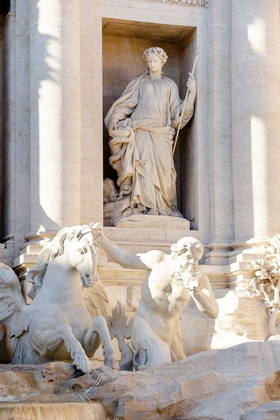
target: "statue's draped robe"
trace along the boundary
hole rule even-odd
[[[119,178],[116,185],[120,186],[127,178],[132,177],[132,189],[130,207],[134,207],[139,204],[149,209],[153,209],[162,215],[171,215],[172,209],[177,206],[176,191],[176,175],[172,153],[173,137],[182,115],[183,101],[181,101],[176,83],[163,75],[160,80],[152,81],[148,74],[144,73],[132,80],[121,96],[112,106],[105,119],[105,123],[108,128],[111,119],[119,120],[117,127],[129,126],[133,129],[135,134],[130,142],[121,141],[117,146],[111,147],[112,156],[111,161],[112,166],[117,169]],[[193,114],[193,108],[186,107],[181,125],[181,128],[189,121]]]

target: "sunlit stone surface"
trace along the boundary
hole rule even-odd
[[[271,238],[280,232],[280,190],[279,186],[280,148],[280,52],[279,0],[224,1],[216,0],[68,0],[25,0],[5,1],[0,7],[0,261],[15,269],[26,304],[30,285],[26,279],[27,271],[36,265],[41,248],[62,228],[104,221],[105,236],[118,246],[134,255],[155,250],[169,254],[171,245],[183,237],[193,236],[204,245],[204,254],[197,269],[208,278],[219,309],[219,317],[215,320],[202,315],[191,298],[181,311],[179,323],[183,346],[188,356],[183,362],[135,373],[113,373],[105,368],[100,384],[91,391],[91,396],[101,401],[108,417],[153,418],[249,420],[279,419],[279,299],[278,266],[279,252],[275,251],[272,268],[261,246],[271,247]],[[185,98],[187,82],[198,48],[200,52],[194,76],[197,88],[193,116],[180,134],[174,157],[174,166],[177,174],[176,189],[178,209],[184,218],[141,213],[116,220],[115,216],[129,208],[125,199],[117,201],[120,191],[116,189],[117,174],[110,165],[109,135],[103,121],[113,103],[120,98],[127,85],[147,69],[141,55],[150,46],[161,47],[169,57],[163,68],[164,75],[178,86],[180,99]],[[118,300],[124,306],[128,321],[136,314],[146,271],[123,268],[102,252],[99,259],[98,272],[112,311]],[[0,408],[9,403],[11,396],[24,404],[30,401],[43,403],[46,391],[54,382],[46,382],[41,367],[30,367],[24,372],[37,372],[41,388],[33,378],[28,386],[23,374],[18,380],[11,365],[1,365],[1,395],[5,399]],[[61,388],[61,379],[57,379],[59,393],[51,391],[52,401],[65,402],[64,398],[78,405],[78,386],[83,391],[93,386],[90,374],[74,380],[72,371],[66,374],[67,388]],[[11,352],[8,330],[0,327],[0,361],[7,363]],[[103,363],[102,350],[98,350],[90,362],[94,368]],[[14,411],[6,411],[7,416],[14,416]],[[120,358],[114,341],[114,353]]]

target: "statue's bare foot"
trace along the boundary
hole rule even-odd
[[[132,214],[137,214],[138,215],[143,213],[137,208],[139,207],[134,207],[132,210]]]
[[[174,206],[171,207],[171,212],[170,216],[173,217],[183,217],[183,216],[178,209]]]
[[[137,204],[138,211],[139,209],[141,213],[146,214],[147,214],[147,209],[144,205],[140,204]]]
[[[158,210],[154,209],[151,209],[148,211],[148,215],[158,215]]]

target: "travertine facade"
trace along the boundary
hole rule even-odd
[[[145,0],[2,0],[0,9],[0,260],[14,269],[20,281],[21,290],[28,304],[26,272],[37,263],[41,248],[62,228],[105,221],[112,186],[109,181],[103,196],[103,180],[118,178],[110,164],[109,136],[103,121],[111,106],[121,95],[128,83],[146,69],[141,55],[149,46],[161,47],[169,57],[163,72],[179,86],[179,98],[185,98],[187,79],[199,47],[200,53],[194,77],[197,85],[194,115],[180,134],[174,160],[177,177],[176,190],[179,210],[185,219],[154,214],[139,214],[104,228],[105,237],[132,255],[158,249],[156,255],[169,262],[170,246],[183,237],[193,237],[204,245],[204,253],[199,265],[195,262],[191,280],[204,279],[212,307],[209,319],[191,289],[192,299],[180,300],[182,296],[176,295],[176,327],[182,334],[179,348],[189,356],[180,362],[135,373],[115,373],[108,368],[74,379],[72,370],[64,363],[53,363],[35,368],[0,366],[0,401],[29,401],[38,398],[38,388],[46,402],[96,399],[101,402],[108,415],[127,418],[209,418],[214,416],[225,420],[279,418],[279,241],[280,225],[280,191],[279,184],[280,148],[280,45],[279,0]],[[98,273],[108,296],[111,310],[120,301],[126,309],[121,314],[125,320],[141,316],[139,301],[145,302],[147,290],[152,291],[150,280],[161,280],[149,265],[121,267],[103,252],[99,259]],[[173,274],[167,278],[169,287],[157,287],[152,304],[161,303],[159,320],[165,323],[164,299],[170,302],[177,285]],[[3,339],[9,331],[0,325],[0,361],[7,360],[11,347],[5,348]],[[144,345],[138,329],[134,328],[134,341]],[[103,354],[99,349],[92,364],[99,365]],[[19,300],[27,312],[32,310],[19,295]],[[105,415],[99,404],[95,419]],[[62,390],[55,397],[57,377]],[[6,406],[8,417],[15,408]],[[152,311],[150,326],[157,319]],[[187,284],[190,276],[180,273]],[[169,328],[160,327],[157,336]],[[7,288],[4,284],[2,298],[6,296]],[[11,375],[15,378],[12,387],[9,381]],[[8,304],[6,317],[10,319]]]
[[[19,276],[24,294],[26,271],[35,264],[43,243],[63,227],[103,221],[103,179],[117,177],[109,164],[109,137],[103,125],[103,118],[129,82],[146,68],[141,57],[144,50],[153,45],[162,47],[170,57],[163,72],[178,84],[181,98],[185,96],[186,84],[198,46],[200,54],[195,74],[197,93],[194,116],[181,134],[174,158],[177,175],[178,208],[190,224],[190,228],[156,216],[143,224],[137,220],[122,226],[105,228],[106,237],[133,253],[157,249],[168,252],[170,246],[183,236],[194,236],[204,244],[205,252],[200,269],[209,279],[221,309],[215,336],[213,323],[200,317],[191,306],[185,308],[180,319],[184,344],[189,354],[212,347],[222,347],[251,339],[268,338],[269,317],[261,305],[245,296],[245,292],[235,290],[237,283],[253,276],[247,269],[249,261],[256,257],[260,245],[266,244],[269,238],[280,231],[280,189],[278,185],[280,156],[280,53],[279,0],[272,0],[267,4],[262,0],[247,1],[241,0],[173,0],[79,0],[13,0],[0,23],[0,70],[1,104],[0,121],[2,125],[0,163],[1,235],[0,260],[12,266]],[[129,312],[134,312],[139,299],[144,273],[122,269],[103,255],[100,260],[99,272],[113,308],[119,299]],[[238,311],[243,314],[245,309],[258,317],[258,323],[237,316]]]

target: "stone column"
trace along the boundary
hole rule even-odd
[[[81,95],[82,93],[81,131],[81,223],[86,224],[91,221],[98,222],[103,220],[103,133],[102,129],[103,125],[103,108],[102,104],[103,98],[102,71],[102,18],[97,15],[97,8],[96,3],[87,1],[81,4],[81,37],[83,41],[81,44]]]
[[[31,232],[26,239],[32,239],[33,235],[39,232],[44,236],[44,232],[56,231],[65,226],[80,224],[80,137],[81,128],[80,67],[80,35],[79,12],[79,0],[30,0],[30,7],[31,20],[30,27],[30,86],[31,96],[30,100],[31,108],[30,116],[31,156]]]
[[[3,54],[3,27],[0,26],[0,202],[3,203],[4,197],[4,181],[3,177],[4,171],[4,155],[3,151],[4,147],[4,134],[3,125],[4,117],[3,119],[4,109],[3,83],[4,77]],[[0,237],[2,240],[4,228],[3,219],[3,206],[0,206]]]
[[[267,238],[280,231],[280,190],[279,186],[280,166],[280,88],[279,67],[280,63],[279,50],[279,0],[273,0],[268,3],[262,0],[232,0],[232,130],[233,164],[234,211],[235,221],[235,240],[233,247],[245,248],[262,242]]]
[[[209,7],[209,39],[210,43],[209,54],[209,127],[208,135],[209,137],[210,193],[210,217],[211,239],[208,245],[211,252],[205,256],[206,263],[216,264],[226,264],[228,252],[230,249],[230,245],[234,239],[233,224],[233,195],[231,161],[232,160],[231,127],[231,33],[229,29],[231,24],[231,9],[228,3],[218,0],[211,0]]]

